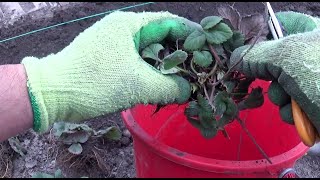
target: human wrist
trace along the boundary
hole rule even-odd
[[[23,65],[19,64],[14,65],[4,65],[0,66],[0,80],[1,84],[0,91],[1,94],[0,99],[0,103],[2,103],[0,109],[1,113],[0,122],[0,142],[18,134],[23,131],[30,129],[33,125],[33,113],[28,94],[26,73]]]

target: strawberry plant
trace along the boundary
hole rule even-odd
[[[69,145],[68,151],[74,155],[78,155],[83,151],[82,144],[86,143],[89,139],[90,138],[105,138],[111,140],[119,140],[121,137],[121,132],[115,127],[110,127],[96,131],[85,124],[77,124],[61,122],[59,122],[54,124],[53,128],[54,132],[54,134],[63,144],[68,145]]]
[[[90,169],[91,166],[99,167],[104,173],[110,171],[110,167],[107,165],[103,159],[105,152],[106,151],[98,147],[105,145],[103,144],[106,142],[110,142],[110,143],[118,141],[122,137],[122,133],[119,128],[114,126],[110,126],[96,130],[92,128],[85,124],[80,124],[69,123],[63,122],[58,122],[53,125],[53,134],[57,139],[60,145],[58,149],[59,155],[57,159],[59,163],[65,165],[69,164],[68,169],[73,167],[77,169],[86,166]]]
[[[212,138],[216,136],[218,131],[222,131],[225,136],[228,137],[225,126],[235,120],[239,122],[244,129],[244,125],[238,115],[241,110],[257,108],[261,106],[264,102],[264,98],[261,86],[250,90],[249,86],[255,79],[244,75],[234,70],[234,67],[240,63],[245,55],[256,43],[267,39],[269,32],[267,24],[267,18],[265,15],[257,14],[242,16],[232,5],[218,8],[219,16],[209,16],[202,19],[200,23],[201,28],[194,31],[184,40],[179,40],[172,42],[165,40],[162,43],[152,44],[140,51],[141,56],[144,60],[164,74],[175,74],[184,78],[190,83],[192,91],[188,106],[185,110],[185,114],[188,120],[195,128],[199,129],[200,133],[206,138]],[[231,66],[229,62],[232,53],[235,49],[245,45],[250,45],[244,55]],[[156,110],[157,111],[163,106],[158,106]]]

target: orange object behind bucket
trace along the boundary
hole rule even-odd
[[[272,165],[266,160],[251,140],[243,130],[236,120],[225,127],[231,139],[226,139],[220,131],[216,137],[209,140],[204,138],[199,131],[190,124],[184,115],[184,110],[187,105],[173,105],[167,106],[154,114],[156,107],[152,105],[139,105],[129,110],[122,112],[122,116],[126,125],[133,137],[136,168],[136,173],[137,177],[218,177],[226,178],[231,177],[278,177],[283,170],[294,166],[295,161],[303,156],[308,149],[301,141],[294,126],[287,124],[280,119],[278,107],[271,103],[266,93],[264,105],[260,108],[242,111],[239,116],[244,120],[247,128],[260,146],[266,153],[272,162]],[[265,81],[257,80],[250,87],[263,86],[265,93],[270,83]]]

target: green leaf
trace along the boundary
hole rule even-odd
[[[199,88],[199,86],[194,83],[190,83],[191,87],[192,94],[193,93],[195,93]]]
[[[194,51],[193,54],[193,59],[194,63],[202,67],[206,67],[210,66],[213,60],[211,53],[207,51]]]
[[[215,100],[216,114],[217,114],[221,115],[222,110],[223,112],[223,113],[220,119],[218,121],[217,126],[220,128],[224,127],[227,124],[231,122],[235,118],[238,113],[237,105],[234,102],[229,96],[227,92],[225,91],[221,91],[216,95]],[[222,104],[226,105],[225,106],[225,109],[224,107]]]
[[[53,132],[54,136],[59,137],[63,134],[62,133],[66,131],[67,130],[66,123],[62,121],[61,122],[57,122],[53,124]]]
[[[234,118],[228,115],[224,114],[223,115],[220,119],[219,119],[217,124],[218,128],[221,128],[219,129],[223,128],[223,127],[231,122],[232,122],[232,121]]]
[[[27,154],[27,150],[22,146],[18,138],[16,137],[12,137],[8,139],[9,144],[13,150],[21,156],[25,156]]]
[[[180,70],[174,67],[168,70],[165,70],[163,65],[162,63],[159,67],[162,74],[175,74],[179,72],[180,72]]]
[[[37,172],[33,174],[32,177],[33,178],[54,178],[54,176],[46,173]]]
[[[158,56],[160,51],[164,49],[164,48],[161,44],[157,43],[158,44],[152,44],[146,47],[142,52],[142,58],[149,58],[155,60],[160,60]]]
[[[217,129],[215,128],[201,128],[200,131],[202,135],[203,136],[207,139],[210,139],[214,137],[214,135],[215,137],[217,133]]]
[[[238,114],[238,108],[237,106],[231,97],[228,97],[227,99],[226,106],[226,110],[224,114],[229,116],[231,119],[232,121]]]
[[[230,93],[233,91],[236,85],[236,82],[232,81],[227,81],[223,82],[223,84],[224,88],[225,87],[227,92]]]
[[[220,93],[219,91],[215,97],[214,101],[215,113],[216,115],[220,115],[223,114],[223,116],[222,117],[226,115],[232,119],[238,114],[238,110],[237,106],[232,99],[232,97],[231,99],[226,91],[220,91]],[[220,118],[219,122],[221,120]]]
[[[228,39],[224,44],[223,42],[224,47],[227,51],[232,52],[237,48],[243,46],[245,42],[245,36],[241,33],[238,31],[234,31],[233,34],[232,38]]]
[[[264,101],[264,98],[262,90],[264,90],[260,87],[256,87],[258,88],[253,88],[251,92],[246,99],[245,99],[239,103],[238,102],[238,106],[239,110],[250,109],[257,108],[263,105]]]
[[[180,50],[176,50],[176,51],[165,57],[163,60],[164,65],[163,66],[165,70],[168,70],[182,63],[187,59],[188,55],[185,51]]]
[[[233,95],[233,98],[236,100],[243,100],[241,99],[247,95],[250,84],[254,81],[255,78],[245,78],[244,80],[240,80],[238,84],[234,90],[235,95]]]
[[[225,74],[226,73],[220,70],[218,70],[217,73],[217,79],[218,81],[221,80],[224,76]]]
[[[199,108],[200,106],[199,115],[199,119],[203,127],[207,128],[211,128],[215,127],[215,119],[214,119],[211,106],[209,104],[208,100],[207,100],[200,94],[199,93],[197,97]]]
[[[55,136],[59,138],[63,133],[70,133],[68,134],[74,133],[78,131],[85,131],[89,133],[89,135],[92,131],[93,133],[93,129],[88,126],[89,125],[83,124],[66,123],[62,121],[60,122],[58,122],[54,123],[53,128],[53,132]]]
[[[210,29],[206,31],[205,30],[205,34],[207,41],[211,44],[220,44],[227,41],[228,39],[232,37],[233,33],[229,26],[224,23],[219,23],[219,24]]]
[[[200,108],[198,104],[196,104],[198,103],[194,101],[190,101],[188,106],[185,110],[184,112],[186,116],[190,117],[197,116],[199,114]]]
[[[82,154],[81,153],[83,150],[82,146],[80,145],[82,144],[77,143],[76,144],[72,144],[68,149],[69,152],[76,155]]]
[[[227,107],[226,103],[228,96],[228,94],[224,91],[219,91],[216,95],[214,99],[213,106],[214,104],[215,114],[215,115],[220,116],[226,111]]]
[[[62,174],[62,171],[59,169],[55,172],[54,177],[57,178],[64,178]]]
[[[64,144],[71,145],[69,144],[78,143],[84,143],[88,140],[90,136],[88,132],[84,131],[74,131],[76,132],[68,133],[70,132],[62,133],[62,136],[61,134],[60,138]]]
[[[200,24],[203,28],[204,29],[206,30],[211,28],[218,24],[222,19],[221,17],[217,16],[208,16],[201,20]]]
[[[213,113],[211,112],[204,111],[202,108],[199,113],[199,117],[201,125],[205,128],[215,128],[216,126],[216,121],[214,117],[213,118]]]
[[[112,126],[113,127],[109,127],[105,129],[99,130],[96,134],[97,137],[102,137],[102,136],[108,139],[113,140],[119,140],[122,136],[122,134],[120,130],[116,127]]]
[[[183,46],[185,50],[192,52],[190,51],[200,50],[204,45],[206,41],[206,37],[203,31],[196,30],[188,36],[185,41]]]
[[[200,107],[202,109],[207,112],[211,112],[212,110],[210,105],[209,104],[208,100],[207,100],[200,94],[197,95],[198,104]]]
[[[93,129],[88,126],[89,125],[83,124],[67,123],[66,124],[67,129],[71,131],[71,130],[75,130],[79,131],[81,130],[89,132],[93,132]]]
[[[198,129],[204,128],[203,127],[200,122],[201,121],[196,120],[196,119],[191,117],[187,117],[187,119],[191,125]]]
[[[215,109],[215,115],[220,116],[226,111],[227,107],[225,103],[223,102],[214,101],[216,102],[214,103]]]

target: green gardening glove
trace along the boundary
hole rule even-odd
[[[293,98],[303,110],[306,114],[319,133],[320,131],[320,30],[316,28],[320,27],[320,19],[303,14],[294,12],[281,12],[276,14],[285,31],[287,36],[280,39],[263,42],[255,45],[244,58],[242,62],[235,69],[242,72],[246,75],[262,79],[273,81],[268,91],[270,100],[280,107],[280,113],[283,120],[293,124],[292,112],[290,99]],[[231,65],[235,63],[249,46],[237,48],[232,55],[230,62]]]
[[[58,53],[39,59],[35,57],[27,57],[22,60],[27,72],[29,93],[34,115],[34,130],[38,132],[45,132],[50,125],[57,121],[63,121],[78,122],[109,113],[120,111],[141,103],[150,104],[182,103],[188,100],[191,91],[189,83],[181,77],[161,74],[158,70],[148,64],[140,57],[138,50],[150,44],[159,42],[165,39],[173,40],[186,38],[199,25],[167,12],[154,13],[150,12],[137,13],[131,12],[114,12],[100,20],[76,37],[71,44]]]

